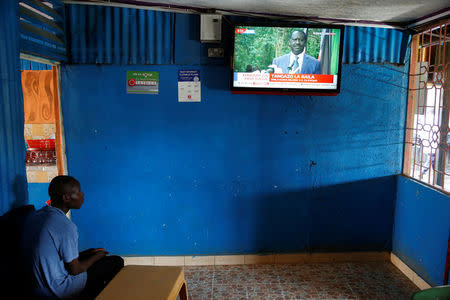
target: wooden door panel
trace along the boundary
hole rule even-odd
[[[26,124],[44,124],[55,123],[55,101],[53,77],[52,70],[42,70],[40,71],[22,71],[22,84],[24,103],[24,115]]]

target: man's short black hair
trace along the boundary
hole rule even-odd
[[[296,29],[292,31],[291,34],[290,38],[291,40],[292,36],[295,32],[299,32],[300,33],[307,38],[307,35],[305,31],[298,29]]]
[[[79,181],[74,178],[74,177],[66,175],[61,175],[54,177],[51,181],[48,188],[48,193],[52,201],[58,202],[61,201],[63,195],[70,191],[74,186],[80,186],[80,185]]]

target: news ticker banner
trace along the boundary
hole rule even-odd
[[[320,83],[333,83],[333,75],[311,74],[294,74],[274,73],[270,73],[269,81],[272,82],[293,82]]]
[[[196,69],[194,70],[178,70],[178,102],[201,102],[201,87],[200,74],[200,70]]]
[[[319,74],[298,74],[276,73],[254,73],[238,72],[234,74],[234,86],[239,87],[264,87],[268,88],[283,87],[303,87],[307,86],[309,88],[332,88],[336,86],[337,82],[337,75]]]
[[[127,71],[127,94],[158,94],[159,90],[159,73],[151,71]]]

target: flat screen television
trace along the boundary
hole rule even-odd
[[[340,90],[342,54],[344,26],[334,25],[286,25],[234,24],[233,29],[232,59],[231,66],[231,93],[264,94],[333,95],[337,95]]]

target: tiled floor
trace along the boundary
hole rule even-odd
[[[188,285],[188,291],[191,299],[222,299],[226,300],[239,299],[357,299],[390,299],[394,300],[411,299],[411,295],[419,289],[394,266],[388,262],[377,262],[375,263],[336,263],[261,265],[209,266],[197,266],[185,267],[185,275]]]

